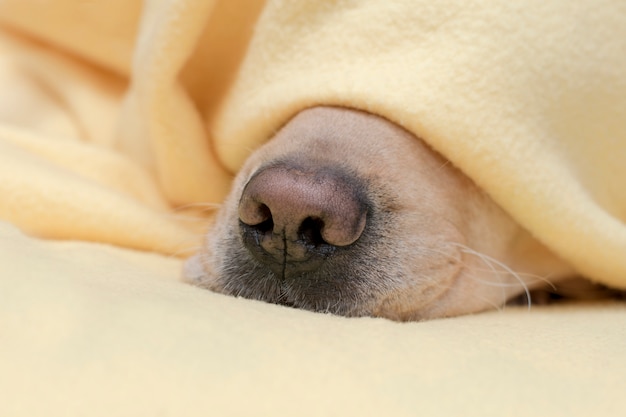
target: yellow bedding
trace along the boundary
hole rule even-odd
[[[622,415],[626,405],[626,310],[621,303],[582,304],[516,309],[424,323],[399,324],[377,319],[343,319],[218,295],[180,283],[181,256],[196,249],[213,207],[221,202],[232,177],[250,151],[299,110],[317,104],[345,105],[381,114],[423,138],[463,170],[530,231],[587,276],[603,283],[626,289],[626,4],[615,0],[557,0],[450,2],[360,0],[292,2],[282,1],[140,0],[0,0],[0,391],[1,416],[162,415]]]
[[[626,307],[623,303],[566,305],[527,309],[522,308],[422,323],[396,323],[381,319],[347,319],[219,295],[182,284],[175,279],[181,261],[90,243],[48,243],[25,237],[7,224],[0,224],[0,265],[4,266],[0,278],[0,415],[5,416],[277,416],[538,416],[622,416],[626,405],[623,390],[626,385]]]

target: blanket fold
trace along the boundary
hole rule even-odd
[[[399,2],[390,5],[379,0],[293,3],[252,1],[245,10],[225,2],[182,0],[140,3],[58,2],[53,6],[14,0],[0,3],[0,20],[13,30],[2,37],[2,85],[11,86],[0,107],[0,122],[7,142],[16,143],[9,130],[15,123],[49,143],[53,136],[85,142],[105,153],[117,153],[140,171],[144,190],[132,194],[141,207],[145,194],[156,194],[165,202],[160,223],[181,230],[166,243],[155,244],[156,236],[132,230],[149,240],[112,239],[108,232],[63,226],[52,236],[25,215],[19,220],[0,205],[0,216],[39,236],[93,240],[162,251],[195,239],[188,234],[190,227],[177,223],[167,211],[179,206],[219,203],[229,188],[230,178],[248,154],[297,111],[316,104],[346,105],[383,115],[420,136],[477,182],[522,225],[586,276],[613,286],[626,288],[626,227],[625,158],[626,82],[626,15],[625,6],[612,0],[577,2],[576,7],[560,1],[445,3],[430,5]],[[94,210],[91,223],[114,224],[115,212],[134,212],[128,207],[118,206],[112,196],[105,212]],[[93,206],[86,192],[82,197],[57,202],[69,211],[82,212],[73,206]],[[6,189],[16,190],[10,175],[2,179]],[[51,173],[34,173],[33,184]],[[64,152],[44,157],[54,163]],[[31,194],[32,204],[38,204],[38,193]],[[3,201],[13,200],[10,191]]]
[[[573,5],[560,1],[439,3],[435,5],[409,2],[388,3],[373,0],[357,2],[323,2],[290,4],[270,1],[259,21],[244,63],[215,124],[215,138],[220,156],[233,171],[246,156],[232,145],[255,147],[298,110],[317,104],[333,104],[354,107],[383,115],[423,138],[475,181],[523,226],[586,276],[612,286],[626,288],[626,162],[626,5],[615,1],[581,1]]]
[[[205,222],[197,218],[197,211],[189,217],[185,211],[172,212],[173,208],[201,203],[218,203],[228,188],[230,177],[213,156],[201,116],[178,80],[178,75],[193,49],[211,8],[210,2],[146,3],[141,19],[127,16],[117,22],[115,15],[121,7],[132,15],[137,6],[132,4],[103,10],[103,4],[58,3],[51,7],[57,20],[40,27],[30,19],[45,16],[47,11],[36,3],[7,2],[0,5],[0,20],[8,24],[1,42],[0,82],[8,87],[0,101],[0,134],[6,151],[0,155],[0,181],[4,197],[0,206],[0,216],[32,234],[47,238],[88,240],[165,253],[182,254],[197,246]],[[123,50],[131,51],[136,41],[138,46],[133,62],[120,63]],[[86,61],[100,46],[106,55],[91,63]],[[80,16],[89,19],[62,27],[63,22]],[[184,36],[174,36],[181,24],[188,29]],[[116,31],[116,49],[106,35]],[[95,36],[97,44],[76,43],[82,38],[86,42]]]

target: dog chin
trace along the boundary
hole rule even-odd
[[[385,290],[371,286],[359,289],[355,284],[352,288],[335,285],[306,284],[306,278],[301,277],[296,281],[286,282],[269,271],[264,271],[260,276],[254,267],[246,272],[238,272],[232,276],[211,272],[210,258],[203,258],[203,254],[198,254],[186,261],[184,277],[187,282],[221,294],[251,299],[314,312],[331,314],[349,317],[376,317],[399,321],[416,321],[455,316],[483,311],[504,303],[508,297],[516,294],[510,293],[505,295],[499,290],[494,294],[476,293],[481,288],[469,288],[467,284],[472,282],[464,277],[465,269],[454,264],[447,272],[439,271],[438,277],[417,279],[412,288],[405,280],[389,277],[379,277],[387,283]],[[364,281],[354,277],[345,277],[353,282]],[[246,278],[254,278],[254,283],[247,282]],[[520,288],[515,293],[523,292]]]

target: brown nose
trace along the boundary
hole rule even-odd
[[[249,251],[257,258],[284,275],[285,271],[293,273],[311,270],[319,266],[319,261],[328,256],[338,247],[344,247],[352,244],[358,240],[366,225],[367,206],[363,188],[354,178],[338,170],[326,167],[309,168],[297,167],[284,164],[261,169],[250,180],[243,191],[239,205],[239,215],[242,234],[244,242]]]

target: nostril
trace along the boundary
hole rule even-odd
[[[315,246],[319,246],[323,244],[329,244],[324,239],[322,235],[322,231],[324,227],[324,222],[321,218],[308,217],[301,223],[297,234],[300,241],[305,244]],[[261,204],[258,209],[258,217],[255,216],[255,221],[262,218],[266,219],[254,225],[240,218],[240,219],[248,228],[248,229],[263,235],[273,232],[274,227],[274,222],[269,208],[265,205]]]
[[[310,217],[307,217],[302,223],[298,231],[298,234],[304,243],[310,245],[317,247],[323,244],[329,244],[322,238],[322,231],[324,227],[324,223],[322,219]]]
[[[251,228],[257,231],[262,234],[264,234],[272,232],[274,228],[274,223],[271,217],[266,220],[258,224],[254,225],[249,225]]]

